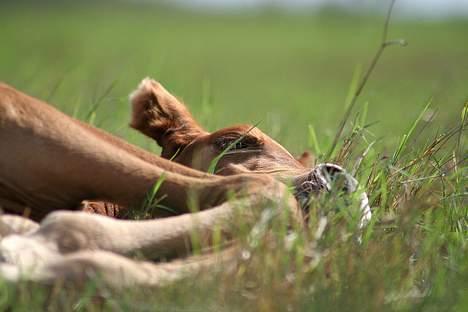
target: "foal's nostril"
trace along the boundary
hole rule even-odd
[[[347,193],[352,193],[356,191],[358,183],[356,179],[345,171],[343,168],[334,164],[327,163],[323,164],[319,164],[317,167],[318,173],[326,180],[327,188],[330,192],[333,189],[337,189],[340,191],[344,191]]]

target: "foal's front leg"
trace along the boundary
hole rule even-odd
[[[214,254],[209,254],[198,256],[192,256],[185,259],[159,263],[133,260],[116,254],[104,251],[82,251],[62,256],[34,268],[26,274],[16,265],[0,262],[0,275],[5,281],[16,282],[26,279],[37,282],[53,284],[61,280],[74,287],[82,285],[91,280],[97,283],[102,283],[115,289],[124,289],[137,286],[144,287],[161,287],[184,278],[188,278],[209,270],[210,277],[218,270],[223,273],[234,268],[240,258],[236,247],[231,247]]]
[[[77,212],[56,212],[43,222],[40,230],[38,224],[22,217],[10,215],[0,215],[0,279],[16,282],[25,279],[46,283],[54,283],[59,280],[63,280],[74,285],[82,284],[92,279],[97,278],[105,284],[114,288],[122,288],[134,286],[162,286],[180,279],[191,276],[209,268],[211,274],[216,266],[221,264],[224,272],[228,265],[233,265],[238,261],[237,248],[232,247],[215,254],[208,254],[201,256],[193,256],[186,259],[157,264],[143,261],[136,261],[108,251],[95,250],[91,247],[103,247],[104,250],[125,251],[129,252],[127,243],[119,243],[119,237],[113,237],[117,242],[113,245],[111,241],[101,241],[108,236],[100,236],[101,240],[97,245],[81,245],[82,249],[78,249],[74,252],[64,252],[66,247],[81,234],[104,225],[106,221],[112,222],[111,218]],[[120,234],[140,234],[139,241],[144,244],[139,247],[148,254],[158,254],[147,248],[154,248],[164,254],[163,248],[171,248],[170,242],[176,243],[176,235],[168,228],[177,229],[182,227],[176,225],[183,219],[178,219],[161,224],[142,222],[139,229],[134,228],[132,233],[124,233],[129,224],[114,223],[115,229],[106,229],[112,231],[106,234],[116,234],[122,226]],[[150,246],[142,236],[144,231],[153,229],[152,233],[148,233],[153,241]],[[211,219],[222,212],[209,215]],[[197,225],[198,230],[202,229],[203,225]],[[161,233],[156,233],[157,228],[161,228]],[[187,222],[183,222],[185,226],[191,226]],[[72,222],[76,216],[78,222]],[[85,223],[89,224],[87,228],[83,227]],[[133,251],[140,248],[136,247]]]

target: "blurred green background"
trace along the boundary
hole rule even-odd
[[[6,293],[0,280],[1,304],[11,310],[84,310],[161,311],[190,309],[204,311],[230,310],[235,311],[332,311],[343,310],[370,311],[465,311],[468,264],[466,260],[466,147],[457,132],[434,141],[434,134],[460,125],[462,110],[468,99],[468,19],[451,17],[426,19],[395,17],[390,24],[389,39],[406,39],[407,47],[391,46],[385,51],[356,105],[350,121],[358,114],[367,114],[367,122],[373,125],[352,139],[365,146],[348,148],[342,159],[347,169],[363,161],[356,175],[370,196],[374,217],[363,236],[363,244],[357,244],[356,218],[350,218],[346,211],[335,214],[337,201],[325,199],[312,206],[325,212],[326,229],[309,220],[310,227],[291,241],[281,218],[273,217],[264,228],[260,246],[244,243],[254,256],[239,265],[234,274],[224,272],[218,280],[215,272],[190,279],[154,291],[137,288],[114,297],[103,291],[97,301],[90,297],[98,288],[92,284],[75,299],[58,283],[51,294],[37,288],[21,287]],[[184,9],[138,1],[0,1],[0,80],[52,104],[68,114],[91,123],[152,151],[159,152],[154,143],[128,127],[130,109],[128,95],[144,77],[150,76],[160,81],[172,92],[184,100],[203,125],[211,130],[237,123],[259,123],[260,128],[297,154],[305,149],[327,151],[343,116],[353,77],[367,68],[381,40],[384,16],[357,11],[352,12],[335,9],[289,11],[272,8],[228,12]],[[432,98],[431,107],[413,132],[407,130]],[[247,243],[251,237],[249,227],[241,226],[238,235]],[[315,144],[309,128],[315,129],[319,144]]]
[[[313,124],[322,147],[327,147],[332,140],[344,111],[346,99],[353,75],[366,68],[380,41],[384,17],[365,14],[350,15],[336,10],[304,11],[295,15],[276,10],[248,11],[233,13],[211,13],[171,8],[167,6],[118,2],[89,2],[78,4],[71,2],[6,2],[0,5],[0,79],[27,93],[50,102],[66,113],[91,122],[136,144],[157,151],[153,143],[128,128],[129,110],[127,97],[143,77],[150,76],[162,82],[168,89],[186,102],[196,117],[210,130],[236,123],[260,123],[259,127],[295,153],[311,148],[308,126]],[[433,97],[432,111],[438,115],[429,127],[435,132],[459,120],[460,113],[468,94],[468,19],[421,20],[395,19],[390,24],[389,39],[406,38],[408,47],[391,47],[386,50],[358,103],[355,114],[368,104],[368,122],[378,122],[369,129],[384,147],[393,147],[428,101]]]

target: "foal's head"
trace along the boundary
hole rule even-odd
[[[324,189],[330,190],[332,181],[338,177],[342,177],[343,183],[342,188],[348,192],[353,192],[357,185],[356,180],[346,173],[341,167],[331,164],[325,164],[319,165],[312,169],[310,167],[311,157],[306,153],[296,160],[286,149],[255,126],[244,124],[232,126],[212,132],[205,130],[193,117],[184,104],[166,90],[160,83],[147,78],[143,80],[137,90],[131,95],[132,115],[130,126],[155,140],[162,148],[161,156],[179,163],[205,172],[215,164],[215,174],[222,175],[228,175],[240,173],[253,173],[270,174],[282,181],[294,185],[297,199],[303,204],[309,199],[310,195]]]

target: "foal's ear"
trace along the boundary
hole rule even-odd
[[[308,151],[304,151],[300,156],[295,159],[304,166],[304,167],[311,168],[315,160],[313,155],[309,152]]]
[[[130,100],[132,107],[132,116],[130,124],[131,127],[152,138],[163,148],[162,157],[169,158],[173,156],[177,151],[190,143],[199,136],[207,134],[207,132],[197,123],[184,104],[167,91],[161,84],[149,78],[145,78],[140,84],[138,88],[130,96]]]

